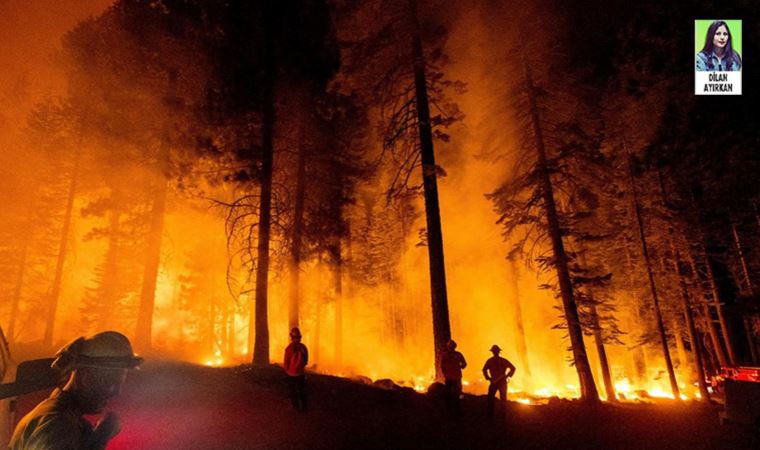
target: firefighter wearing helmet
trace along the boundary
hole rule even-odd
[[[450,413],[456,415],[460,415],[460,398],[462,394],[462,369],[466,368],[467,364],[463,354],[456,350],[458,344],[453,340],[449,340],[446,345],[446,348],[442,355],[440,364],[442,373],[445,379],[447,407]]]
[[[485,379],[490,382],[488,390],[487,403],[488,418],[493,418],[494,412],[494,403],[496,394],[498,391],[501,402],[503,414],[506,414],[506,405],[508,389],[508,381],[514,374],[516,370],[515,366],[508,360],[499,356],[501,349],[498,345],[494,344],[490,350],[494,355],[487,360],[482,370]]]
[[[59,350],[52,365],[69,377],[63,388],[56,389],[49,397],[38,405],[18,423],[9,445],[9,450],[26,450],[59,449],[64,450],[105,449],[108,443],[121,430],[118,418],[110,412],[94,427],[84,418],[84,414],[99,414],[110,399],[118,395],[129,370],[137,368],[143,360],[134,354],[130,342],[123,334],[113,331],[106,331],[87,337],[80,337]]]
[[[302,336],[299,328],[295,327],[290,330],[291,343],[287,347],[284,354],[283,367],[286,374],[291,395],[292,406],[299,411],[305,411],[307,408],[307,400],[306,381],[304,369],[308,363],[308,348],[301,342]]]

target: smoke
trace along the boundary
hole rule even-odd
[[[56,62],[56,53],[60,46],[63,35],[81,20],[101,13],[111,4],[113,0],[42,0],[38,1],[4,0],[0,5],[0,40],[4,43],[0,48],[0,87],[0,113],[7,128],[0,128],[6,132],[12,129],[11,125],[22,124],[31,105],[46,95],[61,94],[65,88],[65,81]]]
[[[485,197],[513,172],[519,129],[506,93],[521,82],[516,45],[525,29],[505,26],[505,16],[459,5],[447,15],[449,65],[444,67],[448,78],[467,83],[465,94],[450,93],[466,117],[450,130],[451,142],[436,144],[438,162],[448,173],[438,181],[452,334],[469,363],[463,374],[471,392],[483,393],[481,369],[494,343],[519,367],[513,387],[572,395],[578,379],[569,364],[564,331],[551,328],[561,320],[551,293],[537,288],[547,280],[518,262],[520,276],[516,293],[506,255],[509,249],[491,202]],[[391,255],[398,253],[398,264],[386,279],[363,279],[346,269],[341,297],[334,284],[334,267],[316,258],[302,265],[301,327],[318,371],[392,379],[420,388],[433,380],[433,351],[427,249],[419,244],[417,231],[425,227],[424,214],[401,226],[384,216],[386,179],[379,177],[361,185],[351,212],[353,240],[359,240],[365,221],[394,233],[372,262],[396,264]],[[123,136],[113,136],[116,143],[89,142],[82,149],[82,165],[90,169],[82,178],[74,203],[74,214],[54,342],[59,343],[96,328],[118,328],[132,337],[146,251],[147,217],[155,204],[156,169],[127,159],[126,153],[141,155],[146,150],[127,143]],[[245,362],[249,354],[247,339],[252,292],[232,299],[226,285],[228,255],[220,211],[180,190],[169,190],[162,230],[160,265],[155,293],[153,333],[154,352],[212,365]],[[30,217],[25,206],[54,184],[40,186],[39,177],[50,156],[23,137],[31,108],[44,99],[65,95],[67,87],[57,55],[62,36],[79,22],[107,10],[110,0],[33,1],[8,0],[0,2],[0,133],[0,161],[6,185],[0,186],[8,217]],[[30,231],[23,220],[1,230],[10,244],[3,247],[0,264],[17,267],[22,250],[38,256],[27,271],[5,271],[1,280],[5,293],[22,284],[20,308],[26,327],[17,326],[11,339],[28,344],[39,341],[45,328],[44,309],[55,252],[55,236]],[[289,280],[282,265],[273,265],[269,295],[272,360],[278,362],[287,342]],[[517,345],[518,337],[514,304],[521,304],[532,377],[528,378]],[[123,96],[126,105],[158,122],[169,113],[157,106],[146,112],[135,106],[146,92]],[[231,185],[202,186],[206,196],[228,200],[237,193]],[[624,372],[625,348],[611,351],[613,371]],[[552,37],[541,35],[543,28],[530,29],[532,41],[546,42]],[[342,350],[337,343],[339,311],[343,315]],[[5,330],[11,313],[6,301],[0,316]],[[87,309],[110,297],[114,308]],[[60,210],[47,218],[60,223]],[[206,76],[201,67],[191,81]],[[27,239],[38,247],[21,249]],[[416,199],[417,212],[424,210],[421,199]],[[65,184],[56,185],[57,192],[65,192]],[[248,274],[232,274],[242,280]]]

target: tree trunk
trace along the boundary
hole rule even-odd
[[[300,132],[301,137],[299,145],[298,154],[296,188],[291,243],[289,267],[290,278],[288,312],[289,322],[289,328],[299,327],[299,307],[301,294],[300,275],[301,254],[304,214],[304,207],[306,186],[306,151],[304,141],[303,123]]]
[[[634,278],[634,267],[627,239],[624,238],[623,242],[626,256],[628,282],[632,289],[632,297],[633,303],[632,312],[633,324],[638,330],[642,330],[644,326],[641,308],[641,301],[635,293]],[[634,365],[636,378],[638,382],[646,381],[647,374],[646,359],[642,346],[637,344],[632,349],[631,354]]]
[[[707,253],[708,245],[708,236],[704,228],[698,223],[697,230],[699,237],[699,250],[704,261],[706,274],[712,296],[713,305],[715,306],[725,345],[727,363],[731,365],[736,365],[737,359],[734,349],[733,336],[726,317],[720,292],[715,277],[713,265],[713,258]],[[692,194],[691,201],[692,209],[698,212],[702,210],[700,203]]]
[[[632,169],[632,161],[629,161],[629,177],[631,186],[632,198],[637,227],[641,245],[643,259],[647,273],[653,304],[653,308],[656,323],[660,338],[663,355],[665,361],[671,387],[673,395],[676,400],[680,399],[680,395],[671,358],[659,303],[659,300],[653,273],[648,248],[640,206]]]
[[[26,232],[22,239],[22,246],[20,252],[20,256],[19,267],[14,288],[9,322],[7,334],[8,341],[12,343],[15,342],[16,326],[18,319],[18,312],[20,304],[26,270],[26,262],[28,255],[28,249],[31,238],[29,234],[31,231],[31,220],[30,220],[25,230]]]
[[[692,354],[694,362],[694,369],[697,379],[702,400],[709,401],[709,393],[707,389],[703,360],[699,345],[692,311],[690,303],[690,297],[684,276],[680,269],[680,255],[671,240],[674,249],[675,261],[674,268],[678,274],[680,287],[681,291],[682,307],[687,326],[687,329],[692,349]]]
[[[322,299],[318,294],[315,298],[315,325],[314,334],[313,357],[313,363],[318,365],[321,364],[321,342],[322,320]]]
[[[690,296],[685,277],[681,269],[681,256],[675,243],[675,230],[672,226],[668,226],[669,242],[673,256],[673,269],[678,277],[681,294],[681,302],[692,352],[694,373],[697,379],[702,401],[709,402],[709,393],[705,379],[705,373],[701,348],[699,344],[692,311],[690,303]],[[670,205],[661,171],[658,168],[657,172],[661,197],[663,204],[670,211]],[[676,329],[677,335],[680,335],[680,331]],[[669,220],[672,222],[673,218],[669,216]],[[698,278],[695,282],[699,283]],[[697,276],[696,271],[693,274]],[[682,364],[687,363],[684,360]],[[696,266],[692,269],[696,270]]]
[[[713,304],[716,310],[725,345],[728,363],[733,366],[736,365],[736,357],[733,342],[733,336],[730,330],[729,325],[724,310],[719,289],[713,271],[711,259],[706,250],[706,247],[702,244],[700,249],[703,255],[706,272],[712,295]]]
[[[254,307],[255,315],[251,320],[255,333],[255,339],[253,351],[253,366],[265,366],[269,364],[268,294],[269,256],[271,225],[271,216],[274,128],[276,119],[274,83],[275,61],[272,25],[267,24],[264,31],[264,73],[262,90],[263,96],[262,133],[262,157],[260,170],[261,178],[257,251],[255,301]]]
[[[602,331],[596,307],[592,297],[589,310],[590,308],[594,339],[602,371],[603,380],[608,401],[616,401],[617,399],[612,379],[604,342]]]
[[[543,137],[531,74],[527,63],[525,63],[526,82],[530,106],[530,112],[535,136],[537,153],[537,167],[547,221],[548,229],[551,239],[555,265],[559,282],[560,291],[573,354],[573,361],[578,374],[582,399],[593,401],[598,401],[599,397],[587,355],[568,265],[568,258],[565,250],[549,172]]]
[[[732,221],[731,226],[732,232],[737,253],[739,257],[742,269],[744,280],[749,293],[753,298],[755,294],[754,291],[754,287],[751,278],[748,264],[745,253],[743,249],[736,225]]]
[[[343,269],[347,270],[348,275],[345,279],[345,295],[341,299],[342,304],[345,308],[345,317],[343,318],[346,325],[346,331],[348,336],[356,336],[356,307],[354,297],[355,289],[351,274],[351,270],[353,262],[353,245],[351,221],[347,219],[346,226],[346,236],[345,240],[346,256],[343,262]],[[343,347],[343,342],[340,343]]]
[[[212,361],[215,361],[216,357],[216,319],[217,321],[215,304],[211,303],[209,305],[209,319],[207,327],[206,347]]]
[[[393,279],[389,270],[386,274],[385,285],[380,293],[382,325],[381,335],[384,341],[396,344],[393,324],[393,310],[392,306],[393,292],[392,287]]]
[[[233,306],[228,309],[228,317],[226,341],[226,348],[225,352],[230,359],[234,358],[235,354],[235,310]]]
[[[671,326],[677,352],[679,366],[679,370],[682,367],[688,367],[690,363],[687,357],[686,352],[684,341],[683,342],[682,330],[678,321],[674,316],[671,320]]]
[[[709,308],[707,298],[707,294],[703,291],[701,278],[695,261],[691,251],[688,251],[686,255],[691,270],[695,277],[696,277],[695,284],[700,288],[702,301],[698,302],[702,305],[702,313],[705,318],[707,328],[713,347],[714,355],[717,359],[720,366],[724,368],[727,364],[727,360],[722,346],[721,339]]]
[[[151,215],[142,284],[136,329],[136,348],[145,353],[151,351],[152,339],[152,329],[155,300],[155,293],[160,262],[162,237],[164,222],[168,185],[167,173],[168,169],[169,148],[166,144],[162,144],[159,167],[160,171],[153,197],[153,204]]]
[[[51,291],[47,314],[47,318],[43,344],[46,348],[52,346],[57,309],[62,285],[64,264],[65,263],[72,218],[73,207],[79,174],[80,157],[79,152],[76,152],[70,180],[65,211],[63,224],[60,238],[53,283]]]
[[[6,336],[1,325],[0,328],[0,380],[5,381],[5,375],[10,366],[12,362],[11,357],[9,346]]]
[[[103,323],[109,323],[115,319],[115,315],[121,313],[118,309],[119,297],[119,290],[118,285],[122,276],[118,263],[122,246],[123,248],[121,223],[120,219],[122,212],[119,208],[122,197],[121,193],[117,188],[112,188],[110,201],[112,205],[108,213],[108,241],[103,268],[103,272],[97,294],[103,302],[97,307],[101,310],[98,319]],[[89,331],[94,332],[99,323],[90,324]]]
[[[705,365],[705,370],[706,374],[717,374],[720,370],[721,366],[717,358],[716,353],[714,349],[714,342],[711,337],[709,340],[706,334],[702,342],[705,352],[706,358],[703,360]]]
[[[758,357],[757,350],[751,323],[751,317],[744,317],[742,321],[743,323],[745,334],[747,338],[747,344],[750,351],[751,361],[754,367],[758,365]]]
[[[419,133],[427,231],[427,245],[429,256],[429,263],[434,345],[436,379],[442,380],[440,363],[446,344],[451,338],[444,259],[443,243],[439,205],[436,168],[426,82],[425,63],[417,14],[417,0],[409,0],[410,15],[413,27],[412,40],[412,50],[417,114]]]
[[[526,379],[531,379],[531,372],[529,362],[523,318],[521,307],[521,300],[519,288],[519,274],[517,265],[513,258],[509,258],[509,263],[511,275],[511,280],[513,299],[512,304],[513,308],[512,312],[515,320],[515,331],[517,351],[523,366],[522,370],[525,374]]]
[[[343,350],[343,289],[342,285],[343,271],[343,264],[341,254],[341,240],[337,238],[337,247],[333,256],[333,261],[335,300],[335,363],[338,367],[342,364]]]
[[[735,222],[731,222],[731,226],[735,247],[740,260],[745,284],[750,297],[755,298],[755,292],[751,277],[747,260]],[[751,360],[753,365],[758,365],[758,358],[756,346],[754,339],[754,334],[750,323],[751,317],[747,317],[746,313],[742,320],[745,334],[750,352]]]

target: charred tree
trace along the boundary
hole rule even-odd
[[[681,304],[686,324],[694,364],[693,365],[699,388],[702,401],[708,402],[710,398],[705,378],[706,373],[704,369],[703,358],[697,335],[691,303],[691,298],[685,276],[681,268],[682,262],[681,254],[676,246],[675,241],[676,237],[674,227],[668,226],[669,242],[673,256],[673,271],[677,274],[681,296]],[[671,205],[667,195],[661,170],[658,168],[657,173],[661,198],[665,207],[670,211]],[[671,216],[670,221],[674,220]],[[695,277],[698,275],[694,272]]]
[[[672,333],[676,348],[677,355],[678,359],[677,360],[679,369],[688,366],[689,362],[687,356],[681,328],[680,323],[674,316],[671,320],[670,325],[672,329]]]
[[[21,299],[25,276],[26,270],[26,263],[28,255],[29,246],[31,237],[26,234],[22,240],[19,258],[18,271],[14,287],[12,299],[11,309],[7,334],[7,338],[11,342],[15,341],[16,326]],[[27,233],[31,228],[26,227]]]
[[[451,337],[441,225],[437,180],[437,173],[434,150],[425,71],[425,63],[417,11],[417,0],[409,0],[409,9],[413,27],[412,36],[412,51],[414,75],[415,98],[421,158],[427,233],[433,326],[436,378],[441,380],[440,363],[447,342]]]
[[[80,157],[79,152],[75,153],[73,167],[70,177],[66,202],[66,206],[58,249],[53,282],[51,289],[50,299],[48,307],[45,333],[43,339],[43,346],[50,347],[53,341],[55,322],[63,279],[63,271],[68,248],[72,218],[73,207],[79,175]]]
[[[315,302],[315,306],[314,313],[315,317],[314,322],[314,334],[313,357],[313,363],[317,364],[321,364],[321,345],[322,323],[322,306],[323,301],[320,295],[314,298]]]
[[[85,294],[80,310],[84,327],[86,332],[94,332],[101,323],[114,323],[116,314],[125,315],[124,300],[128,295],[124,280],[126,275],[124,269],[120,264],[123,253],[125,229],[121,222],[122,212],[119,208],[118,204],[121,197],[117,190],[112,190],[109,208],[107,212],[107,227],[104,231],[104,236],[108,241],[103,261],[95,270],[96,280],[96,285]]]
[[[250,325],[255,332],[252,363],[256,366],[265,366],[269,364],[268,288],[269,262],[269,252],[271,227],[272,186],[273,164],[273,142],[276,117],[275,98],[275,70],[276,66],[273,37],[272,23],[264,23],[264,68],[262,92],[262,127],[259,214],[254,307]]]
[[[744,248],[743,248],[739,233],[737,229],[736,223],[732,221],[731,226],[733,240],[737,254],[739,258],[742,271],[742,277],[747,288],[747,292],[751,298],[755,298],[755,292],[750,273],[749,266]],[[756,346],[754,340],[751,324],[752,316],[745,315],[742,320],[752,363],[758,365],[758,358]]]
[[[750,295],[754,297],[754,288],[752,282],[748,263],[735,222],[731,221],[731,227],[734,245],[741,264],[743,278]]]
[[[4,332],[1,325],[0,327],[0,379],[5,379],[5,375],[7,371],[11,364],[11,356],[9,348],[9,344],[7,340]]]
[[[299,309],[301,294],[300,276],[302,253],[302,245],[304,221],[304,207],[306,187],[306,152],[304,140],[303,125],[300,125],[302,130],[298,151],[295,200],[293,215],[289,268],[290,278],[288,312],[288,321],[290,329],[299,326]]]
[[[713,304],[717,313],[719,323],[724,341],[726,353],[726,362],[731,365],[736,365],[737,360],[734,349],[733,337],[724,308],[719,287],[715,275],[712,258],[707,251],[707,247],[701,242],[699,249],[704,261],[705,270],[709,285]]]
[[[633,304],[631,309],[634,325],[637,329],[643,329],[643,324],[640,300],[633,289],[634,285],[634,265],[631,256],[628,240],[624,238],[623,246],[625,251],[627,271],[628,281],[632,289],[632,296]],[[635,375],[639,381],[645,380],[647,371],[645,354],[641,345],[636,345],[632,348],[631,355],[634,363]]]
[[[696,375],[701,396],[703,401],[709,401],[709,393],[707,389],[703,360],[699,344],[690,301],[690,296],[685,278],[680,268],[680,254],[673,245],[674,253],[674,269],[678,275],[679,283],[681,294],[682,307],[685,319],[694,362],[694,370]]]
[[[155,293],[160,262],[162,236],[164,225],[168,186],[168,180],[166,174],[168,167],[169,149],[166,144],[162,142],[159,157],[160,164],[153,193],[153,203],[150,215],[142,283],[136,328],[136,347],[143,352],[151,351],[153,316],[155,301]]]
[[[640,204],[633,173],[633,157],[631,156],[629,162],[629,178],[631,189],[631,194],[639,239],[641,246],[642,256],[646,270],[653,304],[653,310],[656,324],[660,339],[661,347],[667,370],[672,391],[675,399],[680,399],[680,394],[670,354],[656,287],[646,238]]]
[[[720,366],[726,366],[727,362],[724,349],[722,345],[720,336],[709,308],[708,297],[702,288],[702,278],[691,250],[686,253],[686,255],[689,267],[694,277],[698,287],[701,292],[701,298],[702,312],[710,339],[713,347],[714,355]]]
[[[333,275],[335,311],[335,321],[334,325],[335,329],[334,335],[335,343],[335,362],[338,366],[342,363],[343,353],[343,266],[341,239],[338,238],[332,250],[331,255],[333,271]]]
[[[531,373],[527,349],[526,338],[521,305],[521,299],[519,287],[519,272],[514,258],[508,258],[510,270],[510,274],[513,298],[511,303],[513,307],[512,312],[515,322],[515,336],[517,351],[523,366],[520,370],[524,372],[527,379],[531,379]]]
[[[589,307],[593,331],[594,340],[602,371],[603,380],[608,401],[616,401],[617,399],[613,383],[603,337],[597,309],[592,297],[589,306]]]
[[[581,391],[581,396],[584,400],[598,401],[599,397],[594,380],[583,339],[583,335],[568,264],[568,257],[564,247],[557,209],[544,146],[543,133],[539,117],[539,112],[535,96],[535,91],[529,66],[525,64],[526,87],[528,94],[530,114],[534,134],[537,156],[537,173],[548,229],[550,235],[554,266],[557,274],[565,318],[571,343],[571,350],[573,354],[573,360],[579,379]]]
[[[234,306],[230,308],[228,320],[226,341],[227,345],[226,350],[228,357],[233,358],[235,357],[236,349],[236,339],[235,316],[235,310]]]

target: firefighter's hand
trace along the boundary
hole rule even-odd
[[[121,428],[120,422],[117,416],[112,412],[108,412],[105,417],[98,422],[93,431],[93,448],[97,449],[100,448],[105,448],[108,442],[120,432]]]

